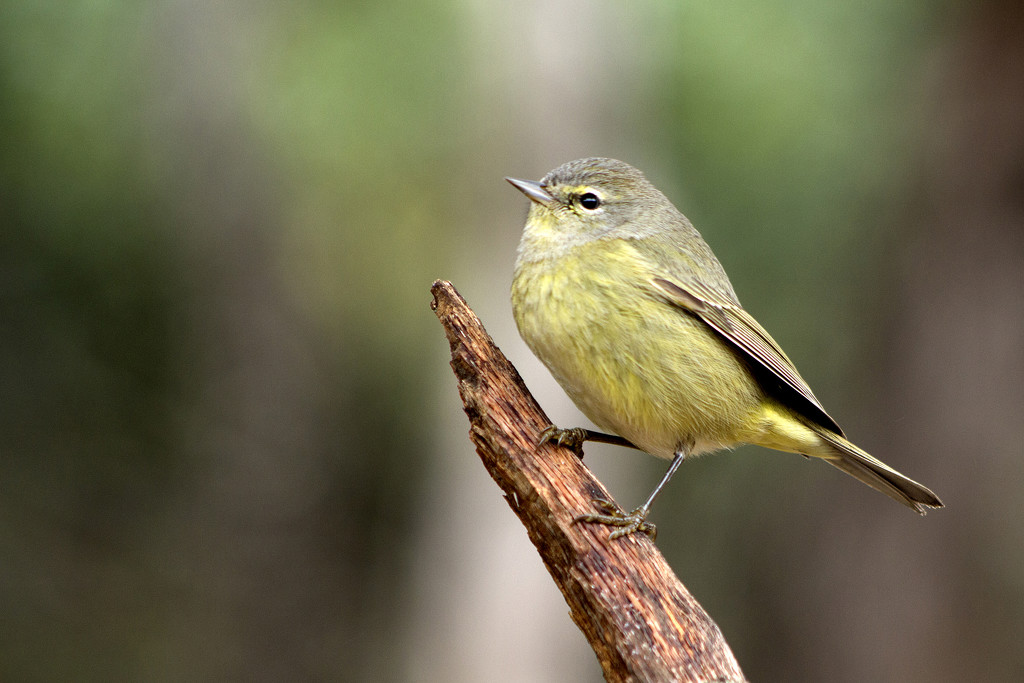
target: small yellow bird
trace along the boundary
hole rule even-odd
[[[563,164],[538,182],[506,178],[532,201],[517,257],[511,294],[514,317],[522,337],[576,404],[597,426],[618,436],[578,428],[564,430],[551,426],[542,437],[579,450],[585,439],[628,445],[672,461],[669,470],[643,505],[626,514],[608,500],[594,500],[601,513],[584,515],[575,520],[615,526],[612,539],[639,531],[655,536],[655,526],[646,520],[654,500],[686,457],[746,443],[820,458],[921,514],[944,505],[930,489],[900,474],[848,441],[837,423],[826,412],[782,349],[741,305],[724,270],[697,230],[636,168],[614,159],[588,158]]]

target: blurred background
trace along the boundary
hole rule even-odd
[[[431,281],[452,279],[560,426],[587,424],[517,337],[508,302],[512,263],[528,203],[502,176],[537,178],[568,159],[603,154],[636,164],[695,222],[727,268],[742,301],[785,347],[824,403],[858,444],[936,491],[948,506],[922,519],[826,465],[750,447],[686,464],[654,511],[660,547],[682,580],[718,621],[750,681],[1007,681],[1024,679],[1024,457],[1024,7],[1018,2],[741,0],[731,3],[602,0],[261,2],[6,0],[0,7],[0,678],[6,681],[600,681],[600,668],[519,525],[472,452],[441,329],[429,308]],[[626,508],[637,504],[661,476],[666,463],[623,449],[588,445],[587,462]]]

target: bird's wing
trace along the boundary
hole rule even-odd
[[[716,331],[753,363],[755,368],[763,368],[766,372],[755,372],[766,388],[784,400],[787,405],[814,422],[840,435],[842,430],[832,417],[828,415],[786,354],[762,326],[730,296],[723,296],[693,279],[684,286],[663,278],[653,278],[653,284],[672,304],[695,315]]]

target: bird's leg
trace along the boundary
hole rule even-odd
[[[611,501],[603,499],[595,499],[591,502],[597,507],[604,511],[604,514],[589,514],[578,516],[573,520],[573,524],[584,522],[619,527],[611,532],[610,537],[613,540],[639,531],[648,535],[653,541],[656,537],[656,526],[646,521],[654,501],[672,477],[682,462],[686,459],[689,449],[680,447],[676,452],[668,470],[645,502],[639,507],[627,514]]]
[[[583,428],[560,429],[554,425],[551,425],[541,433],[538,446],[548,442],[553,442],[571,449],[581,460],[583,456],[582,445],[584,441],[593,441],[628,447],[637,448],[634,444],[620,436],[607,434]]]

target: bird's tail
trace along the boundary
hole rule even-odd
[[[920,514],[925,514],[928,508],[940,508],[944,506],[940,499],[928,488],[904,476],[862,450],[841,436],[827,429],[815,425],[811,427],[830,446],[835,456],[819,456],[837,468],[847,473],[876,490],[913,509]]]

